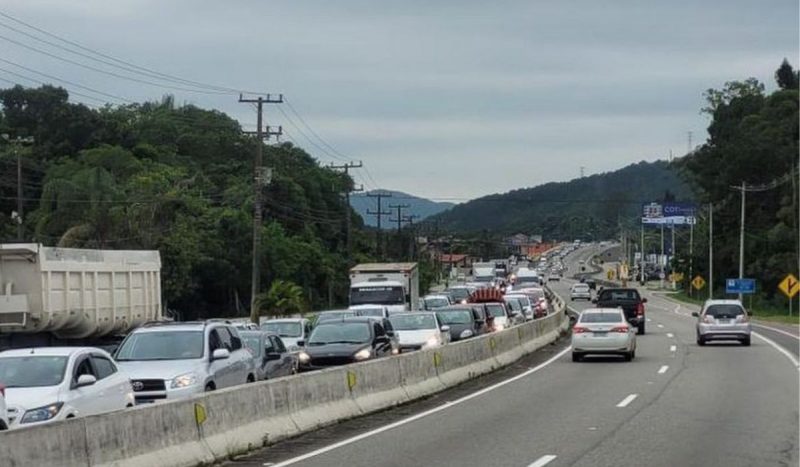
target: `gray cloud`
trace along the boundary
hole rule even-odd
[[[342,153],[364,161],[380,186],[438,198],[464,198],[577,176],[580,165],[592,173],[685,151],[687,131],[694,131],[696,143],[702,140],[707,119],[699,113],[703,90],[754,75],[771,86],[773,72],[784,56],[798,65],[798,2],[785,0],[642,1],[622,0],[546,2],[520,1],[487,2],[455,0],[395,2],[368,0],[269,2],[260,1],[54,0],[4,0],[0,10],[88,46],[170,74],[240,88],[286,93],[308,123]],[[251,109],[236,103],[236,98],[178,92],[115,79],[71,66],[0,41],[0,57],[133,100],[153,99],[171,91],[181,101],[222,109],[251,126],[255,119]],[[322,161],[331,159],[304,140],[276,109],[267,110],[270,123],[283,124],[293,138]],[[32,41],[0,27],[0,34],[34,45]]]

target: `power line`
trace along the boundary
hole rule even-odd
[[[244,93],[257,94],[256,92],[222,86],[195,81],[164,73],[135,64],[112,56],[87,47],[58,35],[52,33],[0,11],[1,16],[47,36],[56,39],[79,49],[132,68],[138,70],[139,74],[147,75],[148,73],[153,77],[165,80],[218,91],[226,91],[230,93]]]

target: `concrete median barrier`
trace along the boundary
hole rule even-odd
[[[215,461],[350,418],[390,407],[433,394],[506,365],[556,340],[569,323],[564,311],[564,302],[555,297],[553,303],[556,313],[498,333],[476,337],[437,348],[394,357],[246,385],[196,396],[192,399],[165,402],[123,411],[0,433],[0,465],[12,467],[82,467],[107,466],[111,467],[192,466]]]

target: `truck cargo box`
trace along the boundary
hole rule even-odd
[[[47,247],[37,244],[1,244],[0,249],[0,335],[20,333],[51,333],[61,339],[78,339],[124,333],[140,324],[161,318],[160,256],[158,251],[116,251]]]

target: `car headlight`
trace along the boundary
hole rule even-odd
[[[291,345],[288,347],[288,351],[291,352],[297,352],[301,350],[301,347],[300,347],[296,345]]]
[[[298,358],[299,362],[304,364],[309,362],[311,358],[310,355],[305,352],[301,351],[300,353],[299,351]]]
[[[170,386],[172,389],[183,388],[191,386],[197,383],[198,378],[196,373],[187,373],[178,376],[172,379]]]
[[[369,359],[372,355],[371,349],[367,348],[361,350],[354,354],[354,359],[358,361]]]
[[[57,402],[49,405],[26,411],[23,416],[20,422],[22,424],[39,422],[49,420],[55,417],[59,412],[63,405],[63,402]]]
[[[459,336],[461,338],[467,338],[473,336],[473,331],[468,329],[462,331]]]
[[[442,344],[439,338],[435,336],[431,336],[423,345],[423,348],[436,347]]]
[[[504,329],[505,327],[503,323],[495,323],[494,326],[495,331],[500,331]]]

